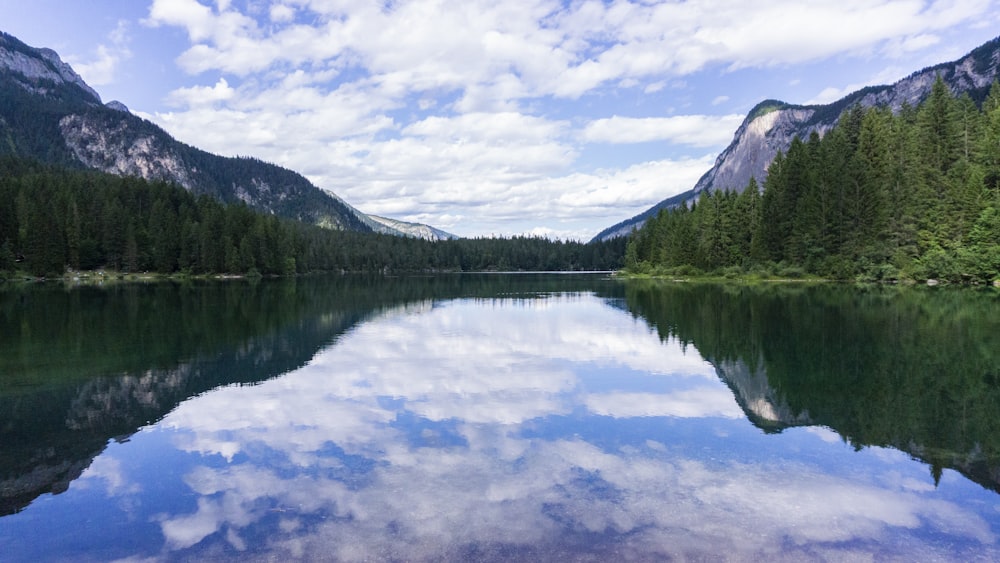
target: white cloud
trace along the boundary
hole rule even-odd
[[[454,117],[446,117],[432,116],[403,128],[402,135],[417,137],[425,140],[432,139],[444,141],[450,144],[482,141],[507,145],[546,142],[561,135],[567,124],[513,112],[502,112],[498,113],[467,113]]]
[[[732,0],[718,0],[684,4],[582,3],[563,6],[540,0],[514,6],[483,1],[454,3],[401,2],[386,11],[371,3],[299,2],[318,23],[312,27],[294,23],[268,30],[231,6],[215,12],[193,0],[155,0],[150,9],[149,24],[183,27],[194,44],[179,60],[191,73],[214,69],[243,75],[284,63],[313,65],[350,58],[383,80],[392,80],[410,92],[441,88],[499,87],[496,77],[514,77],[521,84],[510,91],[529,97],[548,95],[576,97],[602,85],[622,80],[686,74],[716,63],[736,68],[797,63],[849,52],[871,52],[883,49],[890,56],[902,50],[923,49],[939,41],[935,31],[973,20],[989,7],[982,2],[959,1],[925,7],[918,3],[882,2],[815,2],[806,6],[791,1],[752,6]],[[290,21],[291,8],[279,4],[271,10],[272,21],[278,24]]]
[[[823,441],[829,443],[834,443],[841,442],[842,440],[841,436],[834,431],[826,427],[816,426],[805,428],[805,431],[816,436]]]
[[[85,486],[86,480],[104,480],[106,493],[110,497],[131,495],[142,492],[142,488],[139,484],[129,480],[119,459],[107,456],[98,456],[84,472],[81,476],[81,485]]]
[[[108,36],[111,45],[101,43],[97,46],[92,58],[85,59],[68,55],[67,60],[86,82],[89,86],[100,86],[110,84],[116,81],[121,64],[132,56],[129,46],[130,38],[127,21],[119,21],[116,27]]]
[[[632,118],[616,116],[592,121],[584,128],[582,135],[585,141],[613,143],[637,143],[653,141],[666,141],[701,148],[723,146],[731,140],[736,129],[744,119],[743,115],[731,114],[723,116],[691,115],[653,118]]]
[[[568,138],[568,124],[516,113],[478,113],[447,117],[432,116],[401,129],[396,138],[376,141],[373,137],[381,131],[394,131],[392,119],[375,114],[370,117],[352,109],[373,101],[336,92],[327,95],[303,89],[282,93],[283,105],[303,107],[301,113],[283,117],[284,112],[245,102],[240,110],[208,107],[153,117],[183,139],[200,136],[203,148],[224,154],[253,154],[307,174],[318,186],[334,191],[369,212],[408,219],[417,217],[443,220],[448,217],[476,215],[483,224],[515,216],[529,220],[608,212],[591,206],[627,206],[627,213],[657,201],[672,184],[677,192],[688,188],[711,164],[702,159],[672,163],[648,164],[620,171],[567,175],[578,151]],[[231,95],[222,81],[210,90],[184,90],[175,95],[209,101]],[[447,229],[447,223],[431,223]]]
[[[732,399],[715,374],[715,370],[694,351],[685,352],[677,341],[661,342],[657,336],[628,317],[608,311],[597,298],[567,299],[555,297],[515,305],[499,305],[489,313],[498,321],[483,325],[472,312],[480,308],[475,303],[414,304],[407,307],[405,315],[393,310],[376,321],[357,327],[332,353],[319,356],[293,378],[285,378],[250,388],[237,388],[203,398],[208,403],[189,409],[183,405],[165,419],[173,427],[195,426],[207,432],[195,442],[181,442],[183,448],[204,453],[216,452],[230,460],[237,453],[231,440],[214,438],[212,432],[239,427],[274,447],[285,440],[305,449],[321,447],[324,437],[346,447],[376,438],[369,431],[391,420],[393,414],[377,404],[379,397],[396,397],[407,401],[407,409],[431,420],[458,419],[477,424],[513,424],[569,410],[565,398],[580,382],[565,365],[583,363],[611,366],[661,377],[668,373],[675,379],[711,384]],[[711,413],[726,412],[712,392],[702,389],[672,395],[645,394],[647,404],[660,397],[666,402],[698,399]],[[288,430],[259,435],[257,430],[274,425]],[[520,327],[528,317],[534,320],[531,331]],[[548,309],[542,318],[531,309]],[[608,404],[615,396],[609,396],[596,402]],[[337,425],[336,434],[330,434],[327,425]],[[377,358],[378,370],[374,370],[371,358]],[[337,396],[336,409],[329,406]]]
[[[743,116],[663,115],[670,112],[600,119],[568,116],[557,105],[573,99],[582,106],[621,95],[660,96],[665,88],[693,88],[686,77],[698,71],[789,66],[836,57],[894,58],[938,50],[943,33],[953,26],[976,21],[991,11],[991,3],[961,0],[946,3],[821,1],[804,5],[789,0],[756,5],[729,0],[670,3],[618,1],[562,3],[544,0],[510,3],[467,1],[334,2],[327,0],[289,0],[266,7],[223,2],[213,7],[195,0],[153,0],[145,23],[184,29],[191,43],[176,62],[203,82],[171,93],[172,111],[148,116],[183,140],[216,153],[255,155],[301,172],[363,210],[404,219],[464,217],[458,234],[470,236],[547,229],[552,233],[583,232],[587,227],[560,224],[573,211],[594,218],[584,238],[640,209],[624,202],[651,204],[691,187],[703,171],[662,177],[641,186],[632,181],[640,168],[686,168],[690,156],[666,149],[660,163],[627,163],[599,174],[582,172],[588,144],[664,141],[680,147],[717,148],[728,142]],[[618,202],[600,218],[577,203],[598,200]],[[828,101],[853,88],[854,84],[822,91],[812,102]],[[597,186],[610,178],[621,193]],[[516,225],[510,222],[521,208],[527,213]]]
[[[802,560],[823,552],[826,559],[838,560],[889,557],[951,560],[962,556],[909,531],[924,526],[970,539],[978,555],[996,555],[995,537],[986,522],[967,507],[945,501],[928,501],[918,493],[843,479],[804,465],[708,464],[649,449],[614,455],[581,440],[529,440],[470,430],[468,448],[388,446],[364,487],[349,487],[339,481],[305,474],[289,476],[249,465],[197,469],[187,478],[201,498],[194,513],[171,516],[161,524],[170,549],[182,548],[217,532],[248,529],[271,534],[268,558],[326,558],[353,560],[371,557],[375,545],[383,558],[456,559],[468,545],[504,545],[544,559],[574,559],[573,529],[587,534],[586,555],[613,553],[625,559],[672,558],[724,553],[738,560]],[[291,507],[304,516],[323,515],[322,524],[305,528],[288,526],[270,531],[266,506]],[[579,474],[591,471],[600,481],[600,491],[594,491]],[[893,535],[900,539],[887,548],[884,542]],[[505,460],[504,450],[517,457]]]
[[[196,0],[154,0],[149,9],[149,17],[144,21],[149,25],[155,26],[162,25],[168,25],[182,27],[187,31],[192,41],[202,41],[210,37],[215,17],[210,9]]]
[[[587,555],[613,553],[624,559],[689,557],[723,552],[737,559],[801,560],[822,551],[829,560],[871,556],[960,558],[948,545],[925,542],[926,530],[966,540],[975,552],[995,555],[997,536],[975,507],[941,499],[915,472],[907,455],[843,452],[868,459],[863,472],[805,458],[797,461],[743,452],[726,459],[690,457],[684,441],[601,448],[583,436],[547,437],[537,426],[547,416],[573,413],[577,404],[600,416],[742,417],[733,396],[695,352],[684,353],[677,342],[661,343],[654,333],[590,296],[571,296],[526,301],[417,303],[361,324],[302,369],[256,386],[224,388],[183,403],[164,419],[182,449],[211,455],[213,444],[238,443],[245,454],[240,463],[195,467],[183,479],[198,503],[191,512],[164,515],[160,523],[168,550],[188,548],[215,534],[239,547],[243,535],[269,536],[267,557],[358,559],[372,556],[372,545],[383,558],[453,559],[469,545],[504,545],[537,559],[573,559],[575,532],[587,533]],[[609,391],[585,392],[584,375],[609,367],[617,372]],[[357,473],[326,452],[331,444],[371,466]],[[638,392],[612,388],[638,378],[657,382],[663,392]],[[415,436],[399,423],[402,412],[433,423]],[[290,518],[311,519],[322,523],[303,527]],[[482,308],[489,307],[492,323],[481,322]],[[287,509],[290,515],[278,523],[272,513]],[[827,441],[829,431],[812,431]],[[392,408],[379,401],[392,396]],[[274,459],[288,460],[272,470]],[[455,434],[445,440],[441,428]]]
[[[644,94],[652,94],[661,91],[666,87],[666,83],[663,81],[658,81],[648,85],[644,89]]]
[[[666,416],[688,418],[720,417],[725,418],[743,418],[744,414],[727,388],[716,386],[711,386],[663,394],[643,393],[613,393],[589,395],[585,398],[585,403],[590,411],[596,414],[621,418]]]
[[[460,178],[406,184],[412,190],[402,194],[399,185],[389,190],[385,203],[373,202],[368,207],[377,209],[386,206],[380,213],[408,215],[416,210],[424,210],[432,217],[449,215],[457,209],[465,210],[464,215],[475,215],[479,223],[487,226],[486,232],[504,235],[519,234],[538,227],[538,222],[545,221],[555,225],[562,221],[596,219],[603,222],[621,220],[636,214],[664,198],[688,190],[713,163],[714,154],[699,158],[643,162],[622,170],[599,170],[588,173],[577,172],[561,176],[543,176],[516,181],[499,180],[491,183]],[[587,240],[596,233],[590,229],[552,229],[560,239]],[[520,230],[511,230],[509,225],[513,220],[535,224]],[[354,196],[350,187],[336,189],[350,199]],[[371,184],[357,186],[360,191]],[[460,234],[470,234],[457,229]]]
[[[679,160],[665,160],[640,163],[623,170],[598,171],[590,174],[579,173],[537,183],[540,188],[553,181],[559,187],[550,187],[553,192],[562,194],[557,201],[572,208],[572,213],[586,213],[589,207],[594,213],[599,208],[618,208],[623,210],[647,207],[658,200],[684,191],[690,188],[704,172],[709,169],[714,159],[714,155],[705,155],[704,157]],[[562,189],[573,186],[576,190]]]
[[[347,84],[327,93],[302,78],[286,81],[269,91],[249,98],[223,81],[210,88],[180,90],[173,95],[174,100],[190,100],[190,110],[149,116],[183,140],[200,139],[199,147],[226,155],[251,154],[306,174],[317,186],[334,192],[366,212],[429,223],[464,236],[521,234],[537,227],[547,228],[562,238],[589,239],[601,227],[561,226],[557,222],[586,216],[599,225],[624,219],[667,197],[690,188],[711,165],[715,155],[641,163],[622,169],[573,172],[581,142],[569,123],[511,111],[428,116],[400,127],[389,114],[394,104],[386,98]],[[642,120],[611,119],[587,125],[583,135],[621,142],[668,138],[691,146],[721,145],[730,139],[741,118],[697,116]],[[204,102],[218,100],[224,104],[212,106]]]
[[[561,238],[561,233],[551,228],[547,227],[534,227],[526,232],[527,236],[547,238],[552,239],[557,239]]]
[[[219,102],[230,100],[235,96],[235,90],[231,88],[225,78],[220,78],[218,82],[212,87],[204,87],[196,86],[188,88],[181,88],[171,92],[168,96],[168,100],[172,105],[183,106],[189,108],[205,105],[210,105]]]
[[[161,522],[161,530],[166,540],[167,548],[174,550],[187,548],[198,543],[210,534],[215,533],[226,519],[217,503],[204,498],[198,498],[198,511],[192,515],[174,518]]]
[[[295,16],[295,12],[293,8],[283,4],[276,4],[271,6],[269,14],[272,21],[278,23],[286,23],[292,21]]]

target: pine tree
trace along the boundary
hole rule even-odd
[[[5,239],[0,245],[0,276],[12,273],[16,270],[16,257],[12,249],[12,245],[9,239]]]
[[[783,228],[784,202],[788,199],[785,194],[787,188],[785,158],[783,153],[779,151],[768,168],[768,175],[764,183],[764,188],[761,200],[761,220],[759,226],[757,253],[755,257],[759,262],[777,262],[781,260],[784,254],[785,234]]]
[[[885,246],[887,215],[887,187],[891,181],[892,169],[891,114],[888,109],[870,109],[863,115],[856,156],[859,175],[854,180],[854,191],[850,195],[851,204],[848,208],[848,255],[853,258],[865,257],[879,263],[886,261],[890,254]]]
[[[799,195],[794,207],[790,212],[793,217],[791,229],[788,235],[786,258],[797,264],[804,264],[811,269],[821,260],[825,251],[823,244],[824,233],[826,228],[823,204],[823,186],[818,180],[817,176],[821,168],[821,151],[819,134],[814,131],[800,156],[801,166],[794,167],[799,185]]]
[[[977,153],[978,159],[983,168],[986,197],[996,205],[1000,205],[1000,82],[994,80],[989,93],[982,106],[981,133],[978,142]]]
[[[151,248],[150,252],[154,270],[160,272],[169,273],[174,272],[177,268],[181,244],[180,221],[173,206],[164,193],[154,201],[150,214],[150,219],[148,231]]]
[[[988,282],[1000,279],[1000,212],[997,207],[988,206],[981,213],[978,219],[971,229],[968,238],[968,246],[963,249],[961,259],[964,270],[979,281]]]
[[[920,248],[924,251],[933,248],[949,248],[953,217],[949,213],[953,188],[950,184],[948,172],[957,160],[959,147],[954,108],[954,100],[942,78],[938,76],[927,99],[918,111],[919,159],[923,176],[917,202],[918,210],[916,214],[920,219],[918,237]]]
[[[59,221],[55,207],[51,203],[54,199],[53,190],[44,178],[32,177],[23,186],[24,193],[31,193],[22,200],[25,208],[22,212],[25,235],[24,253],[28,271],[37,276],[58,276],[63,273],[65,266],[65,244],[64,227]]]

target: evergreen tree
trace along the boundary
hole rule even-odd
[[[16,269],[16,258],[13,252],[11,243],[9,239],[5,239],[0,245],[0,276],[5,276],[13,273]]]
[[[1000,230],[995,209],[1000,209],[1000,86],[995,85],[980,111],[966,95],[956,100],[938,78],[927,101],[916,109],[905,104],[896,115],[884,108],[864,109],[856,105],[844,112],[837,126],[822,137],[813,133],[807,143],[794,138],[787,153],[778,153],[770,166],[761,194],[753,181],[739,197],[727,192],[702,193],[697,204],[659,213],[631,238],[628,264],[645,269],[695,267],[711,271],[736,266],[746,269],[777,264],[785,271],[799,270],[837,278],[892,279],[902,275],[917,279],[990,280],[1000,276],[996,260]]]
[[[852,181],[854,190],[849,195],[850,204],[847,208],[847,226],[846,255],[852,259],[867,259],[878,262],[885,262],[890,254],[885,244],[885,232],[888,212],[887,205],[887,186],[891,183],[893,161],[890,123],[894,116],[886,109],[871,109],[863,115],[856,154],[859,173]]]
[[[992,84],[989,94],[983,104],[982,110],[983,114],[981,132],[978,142],[977,153],[978,159],[984,170],[984,187],[987,193],[987,197],[995,204],[1000,204],[1000,83],[995,79]]]
[[[768,175],[764,184],[764,189],[761,200],[761,218],[759,226],[757,253],[754,258],[760,262],[778,262],[784,257],[785,233],[782,227],[782,215],[786,213],[784,205],[787,200],[785,193],[787,189],[785,158],[779,150],[768,169]]]
[[[791,224],[786,252],[786,257],[790,262],[805,264],[809,267],[814,267],[823,258],[825,251],[823,243],[826,226],[826,218],[824,214],[823,187],[817,177],[821,167],[821,157],[820,138],[817,132],[813,132],[801,155],[796,156],[799,162],[794,168],[798,190],[798,196],[794,208],[790,208]]]

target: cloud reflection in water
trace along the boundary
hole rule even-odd
[[[572,296],[529,301],[453,301],[381,317],[356,328],[300,370],[253,387],[228,387],[185,402],[160,424],[172,430],[177,448],[227,462],[204,464],[185,474],[184,483],[198,498],[194,512],[161,516],[166,550],[198,549],[199,556],[223,557],[248,550],[260,556],[320,559],[509,559],[514,558],[653,559],[725,555],[739,559],[793,560],[877,555],[955,558],[996,553],[996,535],[983,515],[913,485],[913,477],[898,478],[899,464],[869,457],[878,474],[845,471],[790,454],[778,460],[742,447],[726,458],[698,457],[690,435],[740,433],[760,440],[777,439],[751,432],[732,394],[694,349],[662,342],[641,323],[591,297]],[[663,417],[663,430],[653,436],[590,437],[609,424],[621,431],[642,417]],[[922,530],[959,537],[958,544],[945,545],[926,540]],[[575,433],[549,431],[550,421],[580,421]],[[801,434],[818,448],[842,448],[806,431]]]

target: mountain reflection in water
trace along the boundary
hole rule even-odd
[[[446,276],[399,280],[328,278],[280,282],[139,286],[111,290],[30,290],[0,296],[5,338],[0,401],[0,491],[8,517],[0,518],[0,540],[13,560],[204,559],[441,560],[713,558],[791,560],[861,557],[963,560],[996,559],[1000,498],[949,469],[995,491],[997,417],[998,313],[995,293],[821,287],[761,288],[633,283],[578,276]],[[88,330],[49,327],[34,319],[60,319]],[[45,362],[29,358],[52,343]]]
[[[677,286],[663,292],[661,284],[638,283],[628,286],[630,310],[648,320],[664,338],[676,338],[690,343],[713,364],[744,406],[749,418],[762,428],[775,430],[796,425],[822,425],[832,428],[856,447],[887,446],[905,451],[929,463],[936,481],[945,467],[958,470],[983,486],[1000,492],[1000,294],[993,290],[876,287],[863,289],[828,286],[800,288],[705,285]]]

